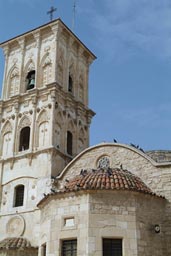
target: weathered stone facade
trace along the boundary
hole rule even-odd
[[[0,139],[0,225],[1,229],[0,234],[0,241],[6,237],[19,236],[23,236],[29,239],[32,246],[38,246],[39,242],[39,218],[40,212],[37,207],[37,203],[42,199],[44,195],[50,192],[53,187],[54,179],[63,169],[71,159],[84,149],[88,147],[89,143],[89,126],[94,112],[88,108],[88,87],[89,67],[95,57],[65,25],[60,19],[58,19],[17,37],[9,40],[1,44],[5,58],[5,65],[2,98],[0,102],[0,128],[1,130]],[[18,225],[17,223],[9,235],[7,231],[7,227],[12,218],[19,215],[24,219],[24,226],[22,234],[15,233]],[[22,205],[16,206],[17,189],[19,186],[24,188],[24,196]]]
[[[131,146],[114,143],[105,143],[89,148],[89,126],[94,112],[88,108],[88,85],[89,67],[95,57],[65,25],[59,19],[1,44],[5,55],[5,66],[2,99],[0,105],[0,255],[13,255],[63,256],[63,241],[74,241],[75,252],[67,255],[94,256],[106,256],[103,250],[103,239],[119,240],[121,247],[119,256],[171,256],[171,169],[170,152],[153,151],[145,153]]]
[[[87,224],[87,230],[89,242],[85,238],[86,249],[82,247],[77,255],[102,255],[102,237],[119,237],[123,239],[124,243],[124,252],[128,255],[169,255],[171,238],[170,233],[170,202],[171,198],[169,193],[170,189],[169,169],[171,172],[170,163],[163,163],[159,165],[152,160],[147,155],[136,149],[126,145],[116,144],[100,144],[100,145],[87,149],[78,156],[68,165],[57,179],[58,196],[56,195],[47,196],[47,199],[42,201],[42,214],[49,206],[48,200],[54,204],[54,208],[60,205],[61,197],[66,197],[61,201],[64,203],[68,197],[68,204],[72,197],[72,205],[63,207],[63,211],[58,211],[62,214],[57,213],[52,216],[63,218],[61,215],[74,216],[80,220],[80,225],[83,225],[82,221],[83,219],[78,207],[79,203],[85,198],[85,209],[88,209],[86,215],[87,221],[83,224]],[[98,168],[99,159],[105,156],[109,157],[110,162],[110,166],[117,167],[121,165],[124,169],[129,170],[134,174],[140,177],[148,186],[153,192],[163,197],[158,197],[151,195],[147,195],[139,192],[129,191],[123,188],[113,191],[98,188],[92,191],[88,189],[74,192],[64,192],[64,196],[62,196],[60,191],[67,185],[68,180],[72,180],[76,176],[80,175],[80,171],[86,168],[88,170]],[[81,198],[76,208],[74,201],[78,193],[79,198],[81,192]],[[154,228],[157,223],[162,231],[158,234],[156,234]],[[78,241],[84,240],[79,236],[80,232],[78,229],[74,237],[77,237]],[[57,236],[55,244],[60,244],[59,240],[64,237]],[[166,167],[168,176],[166,177]],[[75,210],[70,212],[75,206]],[[87,198],[84,197],[87,193]],[[56,229],[58,234],[60,232]]]

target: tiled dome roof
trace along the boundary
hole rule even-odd
[[[16,238],[14,237],[12,238],[7,238],[1,241],[0,242],[0,249],[19,249],[30,248],[32,247],[30,243],[27,239],[19,237],[20,238]]]
[[[64,189],[64,190],[60,192],[70,192],[82,190],[128,190],[146,193],[149,194],[154,194],[145,184],[141,179],[130,172],[126,170],[124,170],[117,168],[113,168],[115,169],[108,168],[107,170],[101,169],[93,169],[88,171],[86,170],[81,170],[80,175],[78,175],[72,179],[66,181]]]

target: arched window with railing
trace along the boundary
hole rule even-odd
[[[23,128],[22,128],[20,132],[19,147],[19,151],[23,151],[29,149],[30,139],[30,127],[25,127]]]

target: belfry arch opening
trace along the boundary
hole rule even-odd
[[[35,74],[36,74],[35,70],[30,70],[32,71],[29,71],[26,77],[26,90],[29,90],[34,88],[35,86]]]
[[[69,131],[67,131],[67,154],[72,155],[73,153],[73,136],[71,132]]]
[[[23,151],[29,149],[30,135],[30,127],[26,127],[22,128],[22,129],[20,133],[19,147],[19,151]]]
[[[73,79],[71,75],[72,74],[69,74],[68,83],[68,92],[71,92],[72,94],[73,90]]]

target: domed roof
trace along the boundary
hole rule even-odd
[[[4,240],[0,241],[0,249],[19,249],[32,248],[31,244],[30,243],[27,239],[19,237],[18,238],[14,237],[10,238],[5,238]]]
[[[72,179],[70,180],[66,180],[65,186],[62,192],[72,192],[82,190],[128,190],[150,194],[154,194],[145,184],[140,178],[128,171],[117,168],[110,168],[106,169],[97,169],[85,170],[81,170],[80,174],[76,176]]]

